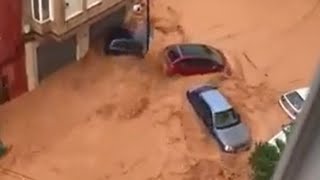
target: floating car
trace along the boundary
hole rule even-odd
[[[106,54],[115,55],[132,55],[143,58],[144,56],[144,47],[142,43],[134,38],[134,34],[130,31],[124,28],[113,28],[105,39],[104,44],[104,51]]]
[[[236,152],[242,150],[246,150],[250,148],[251,141],[251,137],[248,129],[242,122],[240,116],[233,108],[227,100],[217,88],[207,85],[203,85],[194,88],[187,91],[186,95],[188,100],[196,113],[203,122],[211,134],[215,137],[223,151],[231,153]]]
[[[306,99],[309,93],[309,87],[305,87],[297,89],[287,92],[280,97],[279,103],[281,107],[292,120],[295,120],[297,115],[301,110]]]
[[[169,46],[164,49],[164,58],[163,67],[166,74],[170,76],[175,74],[186,75],[190,75],[203,74],[223,71],[227,66],[226,59],[223,53],[219,50],[210,46],[202,44],[175,44]]]

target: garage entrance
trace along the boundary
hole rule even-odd
[[[36,52],[37,54],[37,61],[38,75],[39,81],[41,81],[48,76],[64,66],[72,62],[76,61],[76,39],[77,38],[73,37],[69,39],[62,42],[58,42],[53,40],[51,40],[42,44],[38,47]]]
[[[108,30],[109,29],[116,26],[121,26],[123,23],[125,19],[126,13],[126,7],[123,7],[118,10],[108,15],[90,26],[90,41],[92,45],[93,41],[95,43],[100,40],[107,34]]]

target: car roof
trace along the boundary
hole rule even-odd
[[[295,91],[300,95],[303,100],[307,100],[306,99],[309,93],[309,87],[304,87],[302,88],[296,89]]]
[[[216,112],[216,113],[225,111],[231,108],[233,108],[232,107],[224,96],[220,93],[218,89],[211,89],[200,93],[200,95],[204,100],[210,107],[212,111]]]
[[[211,57],[211,54],[207,51],[208,47],[206,45],[202,44],[197,44],[193,43],[195,44],[177,44],[177,46],[176,46],[181,57],[182,56],[187,56],[198,57],[202,57],[206,58]]]

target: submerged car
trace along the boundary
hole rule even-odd
[[[165,73],[169,76],[176,74],[185,75],[190,75],[203,74],[223,71],[226,67],[226,59],[223,53],[219,50],[210,46],[202,44],[175,44],[169,46],[165,48],[163,52],[164,59],[163,66]]]
[[[280,150],[277,146],[277,141],[279,140],[286,144],[288,139],[287,140],[288,136],[287,138],[288,135],[292,130],[294,123],[290,123],[282,125],[282,130],[274,136],[268,141],[268,143],[273,145],[276,146],[278,151],[280,151]]]
[[[292,120],[295,120],[297,115],[302,109],[304,103],[309,93],[309,87],[305,87],[297,89],[287,92],[280,97],[279,103],[281,107]]]
[[[236,152],[242,150],[246,150],[250,148],[251,141],[251,137],[248,129],[242,122],[240,116],[233,108],[227,100],[218,89],[209,85],[203,85],[191,89],[187,91],[186,95],[188,100],[196,113],[203,122],[211,134],[215,137],[223,151],[231,153]]]
[[[104,44],[104,51],[106,54],[115,55],[132,55],[143,58],[144,56],[144,47],[142,43],[134,38],[134,34],[130,31],[128,29],[122,28],[115,28],[110,31],[110,32],[105,39]]]

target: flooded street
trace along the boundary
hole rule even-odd
[[[0,160],[0,166],[28,176],[35,180],[129,180],[247,180],[249,172],[247,161],[247,153],[228,155],[221,152],[215,140],[209,135],[190,107],[185,97],[186,90],[194,85],[208,82],[217,83],[222,91],[239,112],[250,129],[255,141],[267,140],[275,134],[288,119],[277,104],[280,94],[290,89],[308,85],[319,56],[320,38],[316,35],[320,30],[320,8],[316,0],[276,0],[262,1],[246,0],[232,1],[210,0],[173,0],[154,0],[152,4],[152,20],[154,28],[154,37],[149,54],[142,60],[129,57],[108,57],[92,49],[84,59],[61,70],[45,80],[39,88],[0,107],[0,136],[7,144],[12,145],[12,151],[4,158]],[[212,74],[201,76],[167,78],[163,73],[159,54],[165,45],[182,42],[201,42],[217,47],[227,53],[234,74],[229,78],[219,74]],[[19,175],[9,175],[5,172],[0,175],[1,180],[19,180]]]

